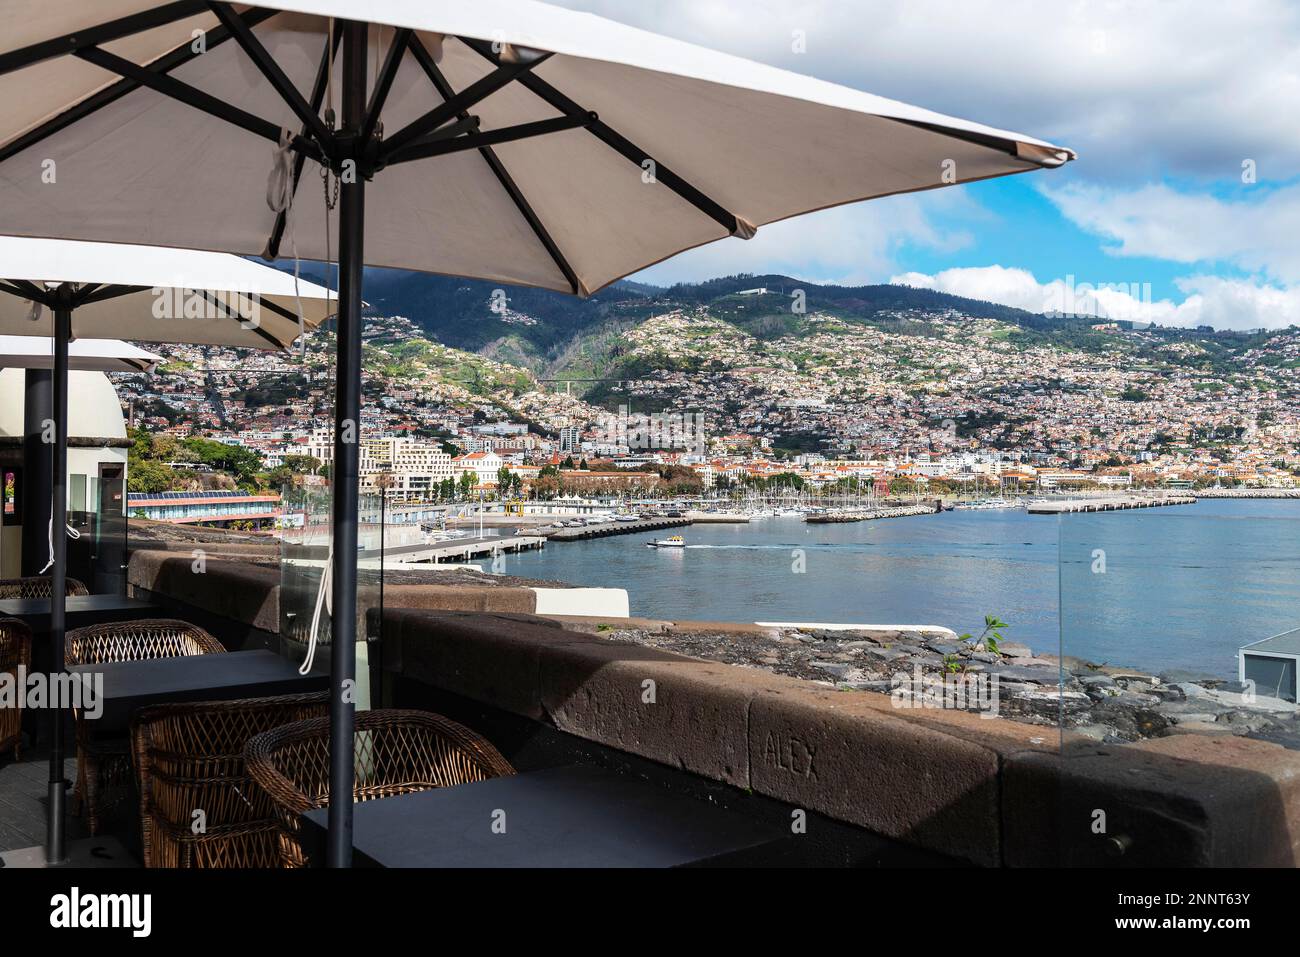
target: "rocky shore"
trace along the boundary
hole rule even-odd
[[[942,628],[853,628],[769,627],[701,623],[687,630],[679,623],[636,622],[636,627],[599,626],[602,635],[709,660],[759,668],[852,691],[891,694],[900,707],[961,707],[1027,723],[1067,729],[1108,744],[1176,734],[1233,735],[1266,739],[1300,751],[1300,714],[1294,704],[1258,694],[1251,696],[1237,683],[1209,675],[1175,671],[1154,674],[1068,656],[1035,655],[1026,645],[1004,640],[996,653]],[[963,695],[942,700],[950,688],[971,692]]]

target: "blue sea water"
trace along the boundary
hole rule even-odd
[[[747,525],[696,525],[681,531],[689,544],[685,550],[653,550],[644,544],[663,533],[641,533],[549,546],[544,550],[506,556],[504,574],[628,589],[634,616],[738,621],[804,621],[942,625],[960,632],[980,630],[985,614],[996,614],[1010,625],[1005,636],[1041,651],[1154,670],[1177,668],[1233,677],[1238,646],[1300,626],[1300,501],[1203,500],[1193,505],[1062,517],[1029,515],[1022,510],[970,511],[850,524],[809,525],[796,518],[759,519]]]

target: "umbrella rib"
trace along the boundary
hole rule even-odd
[[[319,112],[327,86],[331,46],[337,48],[341,35],[341,24],[336,24],[332,37],[328,38],[319,63],[317,73],[310,100],[313,110]],[[264,258],[273,259],[278,258],[280,245],[287,222],[287,209],[277,212],[271,235],[268,240]],[[300,152],[295,152],[291,188],[291,203],[296,194],[306,157]]]
[[[0,55],[0,76],[38,62],[76,52],[81,49],[113,41],[168,24],[205,11],[205,0],[177,0],[177,1],[51,39]]]
[[[264,296],[259,296],[259,302],[260,306],[267,309],[277,315],[296,324],[300,321],[297,314],[280,306]]]
[[[569,283],[574,295],[580,295],[584,288],[575,271],[491,146],[481,146],[478,151],[550,257]],[[411,43],[411,52],[444,100],[450,99],[455,92],[421,41],[416,36]],[[469,115],[467,111],[461,111],[460,119],[467,119]]]
[[[17,298],[39,302],[45,305],[44,296],[35,296],[29,291],[16,285],[10,285],[10,283],[19,283],[19,280],[8,280],[4,281],[0,281],[0,291]]]
[[[16,294],[21,298],[27,299],[54,308],[54,297],[33,282],[21,279],[10,279],[7,281],[19,290]]]
[[[587,126],[597,121],[594,113],[586,116],[564,116],[481,132],[468,133],[463,135],[422,140],[393,153],[386,163],[391,165],[479,148]],[[471,124],[477,122],[471,117]]]
[[[232,319],[242,325],[249,321],[245,318],[234,313],[208,290],[200,290],[198,294],[210,305],[215,306],[222,310],[224,318]],[[280,350],[283,348],[283,344],[258,324],[244,326]]]
[[[1017,143],[1013,140],[975,132],[965,131],[923,121],[891,117],[894,121],[899,123],[967,142],[1018,157],[1019,153]]]
[[[655,163],[655,178],[681,197],[724,227],[732,235],[739,235],[746,238],[753,235],[753,227],[742,223],[737,217],[700,190],[656,160],[604,122],[598,119],[587,126],[588,132],[638,166],[649,160]],[[578,104],[553,86],[533,73],[523,73],[516,78],[518,82],[566,116],[591,115]],[[457,37],[461,42],[491,62],[498,63],[498,58],[491,50],[491,44],[471,38]]]
[[[154,91],[186,104],[276,143],[280,140],[281,126],[256,116],[168,75],[156,73],[98,47],[89,47],[75,51],[74,55],[101,68],[135,80]],[[318,145],[295,133],[291,141],[294,148],[322,161],[324,157]]]
[[[434,131],[384,157],[384,165],[390,165],[422,156],[418,151],[435,143],[444,142],[464,134],[479,132],[480,119],[476,116],[464,114],[441,126]]]
[[[425,134],[436,129],[463,111],[475,105],[512,81],[517,79],[550,57],[549,53],[533,59],[514,63],[502,64],[497,61],[497,69],[482,77],[436,107],[395,133],[382,145],[381,154],[385,162],[395,153]]]
[[[0,149],[0,163],[105,107],[141,86],[135,79],[123,78],[117,82],[99,91],[31,130]],[[148,70],[164,75],[202,54],[194,50],[192,41],[188,41],[149,64]],[[206,49],[211,50],[231,37],[224,26],[218,25],[207,33]],[[279,11],[259,8],[248,11],[246,20],[251,26],[261,22]]]
[[[271,85],[294,112],[323,148],[330,142],[331,136],[317,112],[311,108],[306,100],[248,26],[227,3],[209,0],[208,6],[231,33],[236,41]]]
[[[377,127],[382,110],[412,35],[413,31],[402,27],[396,31],[388,50],[366,111],[366,117],[361,130],[359,140],[362,145],[368,144]]]
[[[114,285],[100,285],[93,289],[84,291],[77,305],[79,306],[108,300],[130,294],[144,291],[153,287],[137,285],[133,286],[112,284]]]

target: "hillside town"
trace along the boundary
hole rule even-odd
[[[1216,372],[1205,346],[1099,322],[1087,348],[1023,340],[1016,327],[950,310],[902,313],[870,325],[816,313],[804,317],[800,334],[761,338],[718,316],[726,310],[703,307],[657,314],[625,333],[618,362],[598,382],[566,380],[562,368],[543,378],[530,370],[429,341],[415,323],[401,316],[371,318],[364,331],[367,378],[361,430],[362,486],[402,501],[434,501],[486,495],[551,497],[558,494],[720,491],[746,485],[949,492],[1131,487],[1292,487],[1300,469],[1299,332],[1290,329],[1235,357],[1230,374]],[[189,456],[183,440],[202,437],[255,455],[266,489],[290,481],[325,481],[332,456],[330,336],[318,334],[293,354],[240,355],[214,347],[172,346],[157,374],[115,377],[132,425],[150,435],[161,468],[132,471],[134,492],[225,487],[232,477]]]

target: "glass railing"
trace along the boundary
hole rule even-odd
[[[281,512],[281,567],[280,634],[283,653],[299,664],[310,658],[312,671],[328,673],[333,631],[329,588],[322,589],[323,576],[331,555],[331,494],[329,486],[300,486],[284,488]],[[370,707],[370,647],[381,644],[384,577],[382,557],[388,536],[386,503],[382,497],[362,495],[359,501],[357,613],[357,706],[363,708]]]

